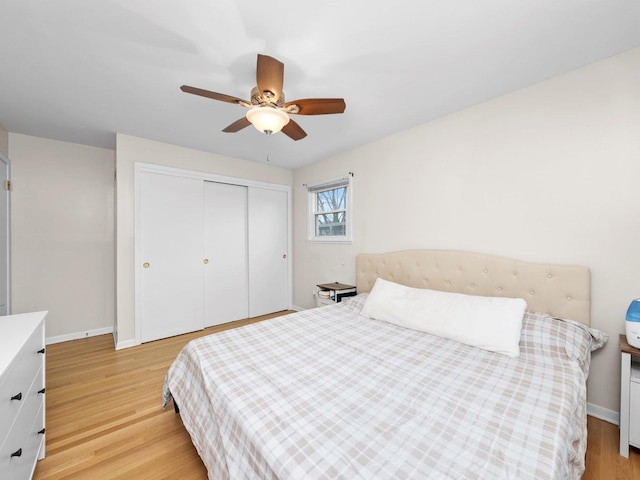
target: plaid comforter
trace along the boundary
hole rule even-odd
[[[165,406],[173,396],[180,408],[182,419],[212,479],[560,479],[579,479],[583,471],[586,445],[586,382],[591,351],[605,343],[601,332],[539,314],[525,314],[519,358],[512,358],[361,316],[359,312],[365,297],[359,296],[346,303],[304,311],[204,337],[189,343],[170,367],[164,385]]]

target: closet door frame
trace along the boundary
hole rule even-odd
[[[141,198],[140,180],[143,173],[154,173],[201,180],[249,187],[253,187],[283,191],[287,193],[287,259],[287,279],[288,283],[287,294],[288,309],[292,309],[292,274],[293,270],[291,258],[292,238],[292,188],[288,185],[276,184],[191,170],[182,169],[140,162],[134,162],[134,277],[135,329],[135,345],[141,344],[141,330],[142,308],[140,294],[142,286],[143,261],[142,257],[140,212]]]
[[[3,243],[4,248],[0,250],[0,255],[2,255],[6,268],[5,272],[0,272],[3,276],[2,283],[3,295],[6,296],[5,301],[5,308],[3,314],[7,315],[11,313],[11,206],[10,183],[9,186],[5,185],[1,185],[3,198],[4,220],[5,221],[2,227]],[[3,173],[3,180],[7,182],[11,182],[11,168],[10,159],[0,152],[0,168]]]

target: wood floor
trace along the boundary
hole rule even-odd
[[[104,335],[47,346],[46,392],[46,458],[38,462],[33,479],[182,479],[207,479],[206,471],[181,422],[180,416],[175,414],[172,406],[162,410],[161,389],[164,377],[170,365],[184,345],[192,339],[226,329],[270,318],[275,314],[238,322],[116,351],[112,335]]]
[[[235,326],[262,320],[267,316],[158,341],[115,352],[111,334],[47,346],[47,391],[46,458],[37,463],[35,480],[50,479],[207,479],[206,471],[177,415],[171,407],[163,410],[161,404],[161,386],[167,369],[182,347],[191,339]],[[587,464],[584,480],[640,480],[640,451],[632,448],[629,460],[618,456],[618,427],[589,416]]]

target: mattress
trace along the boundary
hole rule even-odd
[[[591,350],[601,347],[606,339],[602,333],[581,325],[540,314],[525,313],[519,357],[512,358],[362,316],[360,310],[366,296],[361,295],[345,303],[308,310],[207,336],[188,343],[167,372],[163,393],[165,405],[173,398],[179,407],[183,422],[212,479],[547,479],[578,479],[583,472],[586,443],[586,386]]]

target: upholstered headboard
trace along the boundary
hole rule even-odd
[[[528,310],[546,313],[556,317],[571,319],[590,326],[590,272],[587,267],[579,266],[531,263],[476,253],[438,250],[408,250],[382,254],[359,254],[356,261],[358,293],[369,292],[378,277],[412,287],[486,296],[500,296],[526,299]]]

